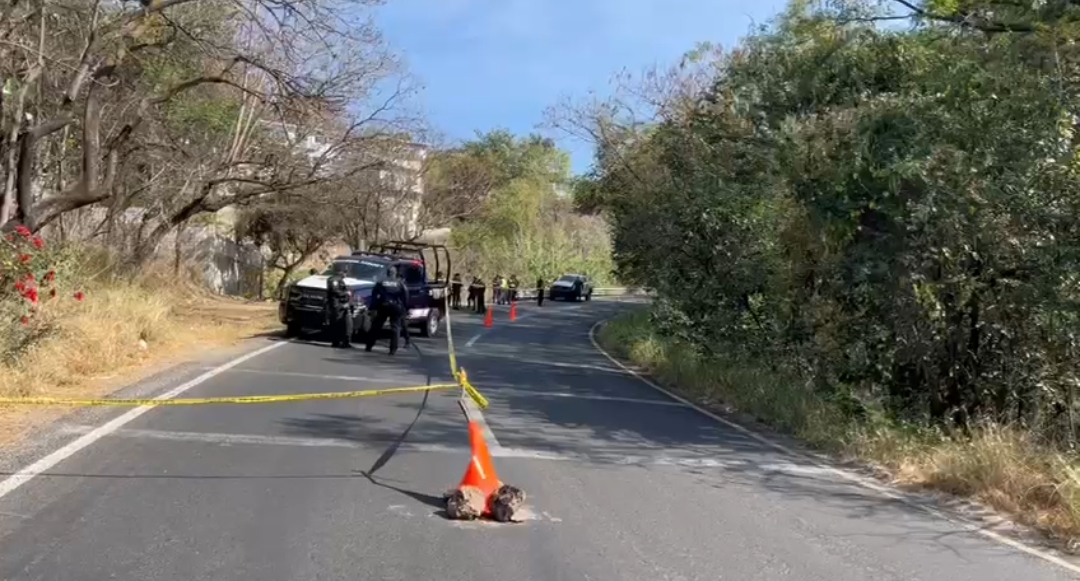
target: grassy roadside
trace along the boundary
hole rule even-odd
[[[949,437],[930,430],[901,425],[881,419],[855,421],[845,417],[838,405],[827,402],[803,387],[806,383],[794,374],[787,375],[747,362],[703,358],[652,332],[648,310],[637,310],[604,323],[596,339],[610,352],[648,371],[659,383],[706,406],[746,413],[823,451],[884,469],[894,483],[902,487],[930,489],[976,499],[1010,515],[1017,520],[1061,540],[1080,538],[1080,465],[1072,457],[1039,444],[1028,432],[991,425],[966,438]]]
[[[149,280],[135,283],[96,283],[85,288],[86,300],[78,302],[68,300],[54,316],[58,322],[56,330],[17,361],[0,364],[0,396],[96,397],[112,392],[165,367],[181,362],[207,350],[231,345],[257,334],[276,328],[276,304],[252,303],[215,296],[195,287],[155,284]],[[0,445],[10,444],[28,429],[67,413],[67,409],[0,406]]]

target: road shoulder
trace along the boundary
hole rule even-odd
[[[988,507],[971,500],[940,493],[904,490],[890,484],[882,472],[871,467],[851,462],[841,462],[815,451],[796,439],[778,433],[750,417],[691,400],[678,393],[677,386],[662,386],[643,370],[617,357],[604,348],[598,339],[598,331],[610,318],[595,322],[589,332],[589,339],[595,349],[614,364],[645,385],[715,421],[739,432],[776,451],[811,464],[837,478],[901,503],[913,509],[953,523],[967,531],[1080,575],[1080,560],[1064,551],[1049,538],[1035,530],[1017,523]]]
[[[60,429],[61,425],[72,423],[83,425],[101,425],[123,414],[128,409],[101,407],[97,408],[78,408],[70,410],[58,410],[38,418],[31,427],[0,447],[0,474],[6,476],[14,474],[75,440],[81,436]],[[191,354],[179,361],[175,360],[160,363],[131,373],[135,378],[116,389],[106,390],[105,397],[132,399],[151,399],[206,372],[207,367],[215,367],[253,352],[281,339],[277,337],[254,337],[225,348],[216,347]]]

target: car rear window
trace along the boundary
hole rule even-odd
[[[575,276],[564,276],[557,280],[559,281],[556,282],[567,282],[572,283],[577,281],[577,277]]]

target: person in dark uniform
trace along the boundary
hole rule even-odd
[[[409,323],[409,314],[410,292],[408,286],[402,284],[403,293],[402,291],[401,313],[399,321],[399,327],[406,347],[410,346]]]
[[[470,290],[474,292],[474,308],[476,313],[483,314],[487,311],[484,304],[486,288],[484,283],[480,277],[474,277],[473,281],[470,286]]]
[[[451,308],[458,311],[460,308],[460,301],[462,289],[462,281],[459,273],[455,273],[452,277],[451,286]],[[470,296],[470,303],[471,301],[471,294]]]
[[[544,282],[542,278],[538,278],[536,282],[537,306],[542,306],[544,299],[544,293],[545,289],[544,286]]]
[[[508,283],[509,292],[508,303],[512,303],[517,301],[518,289],[519,285],[519,281],[516,275],[510,275]]]
[[[326,314],[332,346],[346,348],[351,347],[351,339],[353,331],[350,300],[350,293],[340,272],[335,272],[327,278],[327,298],[325,304]]]
[[[390,340],[389,353],[392,355],[396,353],[401,332],[401,322],[404,315],[406,296],[405,286],[398,277],[397,267],[392,266],[387,269],[386,277],[375,285],[372,294],[372,301],[375,314],[371,329],[367,336],[365,350],[371,352],[384,323],[390,321]]]

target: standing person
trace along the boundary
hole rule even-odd
[[[493,304],[497,305],[501,304],[501,291],[500,293],[501,285],[500,286],[501,279],[501,275],[497,275],[491,280],[492,288],[492,300]]]
[[[509,290],[509,302],[513,303],[517,301],[517,297],[519,284],[519,281],[516,275],[511,275],[508,282]]]
[[[401,309],[401,314],[398,323],[398,329],[400,329],[400,334],[404,341],[404,345],[407,349],[410,345],[409,316],[409,310],[406,302]],[[406,288],[406,294],[409,292]]]
[[[499,295],[501,300],[501,304],[508,304],[508,297],[509,293],[508,284],[507,278],[501,275],[498,278],[499,291]]]
[[[452,275],[451,288],[451,308],[458,311],[460,308],[460,300],[462,288],[462,281],[459,272]],[[471,301],[471,294],[470,296],[470,303]]]
[[[474,283],[476,286],[476,292],[475,309],[478,314],[485,314],[487,309],[486,310],[485,301],[486,287],[483,281],[480,277],[475,277]]]
[[[406,297],[406,291],[404,285],[399,279],[396,267],[392,266],[387,269],[386,277],[375,285],[372,294],[372,300],[376,315],[367,338],[365,351],[371,352],[384,323],[390,321],[390,340],[389,353],[392,355],[396,353],[401,332],[401,324]]]
[[[324,304],[325,314],[333,347],[351,348],[352,322],[350,303],[350,293],[344,281],[343,275],[336,270],[327,279],[327,297]]]
[[[544,282],[542,278],[538,278],[536,282],[537,306],[542,306],[544,299],[544,293],[545,289],[544,286]]]
[[[476,287],[477,277],[472,275],[467,291],[468,292],[467,299],[467,308],[470,310],[475,311],[476,297]]]

